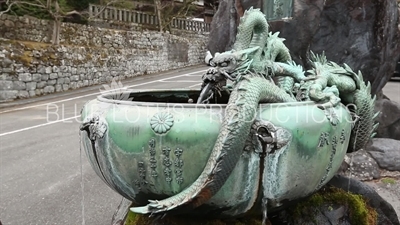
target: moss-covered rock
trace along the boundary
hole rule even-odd
[[[287,210],[288,214],[293,216],[289,220],[293,224],[324,224],[327,222],[337,224],[369,225],[373,225],[377,224],[377,212],[369,206],[367,199],[360,195],[344,191],[345,190],[333,187],[325,187],[305,200],[292,207]],[[347,221],[344,223],[340,223],[339,221]]]
[[[129,212],[126,220],[124,225],[262,225],[261,218],[254,218],[249,217],[236,219],[214,219],[194,218],[190,217],[168,216],[160,219],[156,219],[147,215],[136,214],[131,212]]]

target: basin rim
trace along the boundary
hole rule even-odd
[[[176,103],[154,102],[133,101],[110,99],[106,97],[114,94],[112,93],[105,93],[97,96],[97,101],[107,103],[118,105],[137,106],[156,106],[158,107],[163,106],[167,107],[168,106],[180,105],[186,108],[198,108],[199,106],[203,108],[213,108],[217,106],[224,108],[227,106],[227,103],[221,104],[216,103],[210,104],[186,103]],[[200,89],[143,89],[139,90],[127,89],[128,90],[121,91],[120,94],[141,93],[153,92],[154,93],[163,93],[184,92],[200,92]],[[312,105],[316,106],[317,104],[312,101],[302,101],[300,102],[294,102],[272,103],[260,103],[259,106],[273,106],[277,107],[288,106],[301,106]],[[339,104],[343,105],[342,103]]]

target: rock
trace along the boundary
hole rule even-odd
[[[371,156],[368,151],[362,150],[358,150],[358,151],[346,154],[344,161],[342,162],[342,166],[343,170],[338,173],[346,176],[356,178],[359,180],[369,180],[376,179],[380,178],[380,171],[379,166],[375,160]]]
[[[392,205],[391,205],[386,201],[371,187],[357,180],[345,177],[346,176],[336,175],[328,183],[328,184],[346,191],[350,191],[352,193],[361,195],[368,200],[369,205],[376,210],[378,215],[378,219],[377,224],[379,225],[383,224],[394,225],[400,225],[400,222],[396,213]]]
[[[270,22],[272,32],[280,31],[280,36],[286,39],[285,43],[290,50],[294,60],[308,68],[307,58],[309,50],[319,53],[325,51],[328,59],[338,63],[346,63],[356,71],[361,70],[366,80],[371,82],[373,95],[381,90],[393,74],[397,60],[400,54],[400,45],[398,41],[400,37],[398,26],[398,12],[395,0],[377,1],[367,0],[359,1],[345,0],[341,1],[337,0],[294,0],[293,20],[285,21],[278,21]],[[233,1],[229,4],[226,0],[221,2],[220,6],[211,25],[211,29],[208,48],[212,53],[224,51],[230,49],[235,39],[236,28],[238,21],[232,10],[236,10]]]
[[[16,90],[22,90],[26,89],[26,83],[22,81],[13,81],[13,89]]]
[[[54,93],[55,89],[55,87],[53,86],[47,86],[43,89],[43,93]]]
[[[392,139],[382,138],[374,138],[372,141],[372,145],[367,148],[368,153],[374,158],[381,168],[388,169],[386,170],[391,170],[400,171],[400,141]]]
[[[16,90],[9,90],[5,91],[0,91],[0,102],[12,100],[16,98],[17,98],[18,91]]]
[[[371,187],[357,180],[348,178],[340,175],[335,175],[332,180],[319,191],[307,198],[301,200],[292,206],[269,216],[272,224],[327,224],[350,225],[366,224],[389,225],[400,225],[400,222],[393,207],[386,201]],[[372,223],[375,219],[377,223]]]
[[[376,121],[380,123],[379,124],[376,137],[381,138],[389,138],[393,139],[400,140],[400,104],[396,102],[392,101],[382,94],[380,92],[376,101],[375,107],[375,111],[379,111],[381,112]]]
[[[32,81],[32,75],[29,73],[20,73],[19,76],[18,75],[20,81],[22,81],[27,82]]]
[[[31,91],[36,89],[37,82],[27,82],[26,85],[26,89],[27,91]]]
[[[30,97],[28,91],[19,91],[18,94],[18,98],[22,98],[21,99]]]
[[[6,90],[11,90],[13,86],[13,81],[1,80],[0,81],[0,89],[1,91]]]
[[[227,50],[231,47],[234,42],[237,30],[237,24],[238,17],[235,6],[235,1],[229,0],[220,0],[219,3],[218,9],[212,20],[211,27],[209,42],[207,47],[211,52],[214,55],[215,52],[223,52]]]

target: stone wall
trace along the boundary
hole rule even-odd
[[[27,98],[35,96],[74,89],[102,83],[109,82],[113,79],[121,80],[139,75],[159,72],[203,63],[208,34],[185,32],[179,32],[181,35],[151,31],[125,30],[107,29],[98,27],[67,23],[62,23],[60,35],[60,45],[49,44],[53,27],[52,21],[40,20],[29,17],[18,17],[3,15],[0,19],[0,102],[9,101],[20,98]]]

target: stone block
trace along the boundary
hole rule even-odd
[[[72,75],[76,75],[77,73],[77,68],[76,67],[72,67],[71,69],[71,73]]]
[[[52,79],[47,81],[47,85],[54,85],[58,82],[57,81],[56,79]]]
[[[52,68],[53,67],[49,66],[45,68],[45,73],[48,74],[52,73]]]
[[[27,82],[32,81],[32,74],[28,73],[20,73],[18,76],[19,80],[22,81]]]
[[[95,78],[99,78],[103,76],[103,73],[101,72],[97,72],[94,76]],[[89,79],[89,78],[88,77],[88,79]]]
[[[13,86],[13,81],[1,80],[0,81],[0,90],[11,90]]]
[[[14,28],[15,26],[14,22],[10,20],[6,20],[5,19],[4,24],[5,27]]]
[[[80,68],[77,68],[77,74],[82,74],[86,73],[86,68],[82,67],[78,67]]]
[[[14,68],[12,67],[3,67],[2,70],[2,72],[6,73],[10,73],[14,71]]]
[[[26,98],[30,97],[29,92],[27,91],[19,91],[17,97],[23,99],[21,98]]]
[[[36,86],[37,82],[27,82],[26,85],[26,90],[31,91],[31,90],[35,90],[36,88]]]
[[[53,86],[46,86],[43,90],[43,92],[47,94],[50,93],[54,93],[55,89],[55,87]]]
[[[38,95],[39,96],[44,94],[44,89],[37,89],[34,91],[35,95]]]
[[[57,80],[57,84],[64,84],[64,78],[58,78]]]
[[[49,77],[49,79],[57,79],[58,77],[58,73],[51,73]]]
[[[49,74],[42,74],[41,76],[41,80],[44,81],[50,80],[49,79]]]
[[[69,85],[68,84],[64,84],[62,85],[63,91],[65,91],[69,90]]]
[[[37,73],[42,74],[46,73],[46,67],[45,67],[42,65],[38,65],[37,68]]]
[[[13,88],[11,89],[16,90],[25,90],[26,88],[26,83],[22,81],[13,81]]]
[[[11,59],[7,58],[3,58],[1,63],[2,67],[10,67],[13,63],[13,61]]]
[[[41,74],[37,73],[33,73],[35,74],[32,74],[32,81],[38,82],[42,80]]]
[[[109,83],[113,81],[113,77],[111,76],[107,76],[106,78],[106,82]]]
[[[0,91],[0,100],[5,100],[7,101],[12,100],[17,98],[18,92],[19,91],[13,90],[9,90],[5,91]]]
[[[115,71],[111,71],[110,75],[111,73],[111,77],[112,75],[114,77],[119,75],[119,72]]]
[[[62,85],[61,84],[57,84],[56,86],[55,84],[55,91],[57,92],[61,92],[62,90]]]
[[[36,88],[42,89],[43,88],[47,85],[47,82],[45,81],[41,81],[37,83]]]
[[[55,73],[56,73],[60,72],[60,68],[57,66],[53,66],[52,68],[52,72]]]
[[[58,74],[58,78],[62,78],[65,77],[65,73],[60,72],[56,73]]]
[[[37,88],[35,91],[30,91],[28,92],[30,97],[33,97],[37,95],[36,92],[37,92]]]
[[[72,89],[76,89],[77,87],[77,83],[75,82],[71,82],[69,85],[70,88]]]
[[[79,79],[79,75],[74,75],[70,77],[70,80],[73,81],[78,81]]]
[[[64,83],[67,84],[71,83],[70,82],[70,78],[69,77],[65,77],[64,79]]]
[[[76,87],[79,88],[83,87],[83,81],[78,81]]]
[[[70,67],[68,66],[60,66],[60,71],[64,73],[70,72]]]
[[[0,80],[7,80],[8,77],[9,79],[9,75],[6,73],[1,73],[0,76]]]

